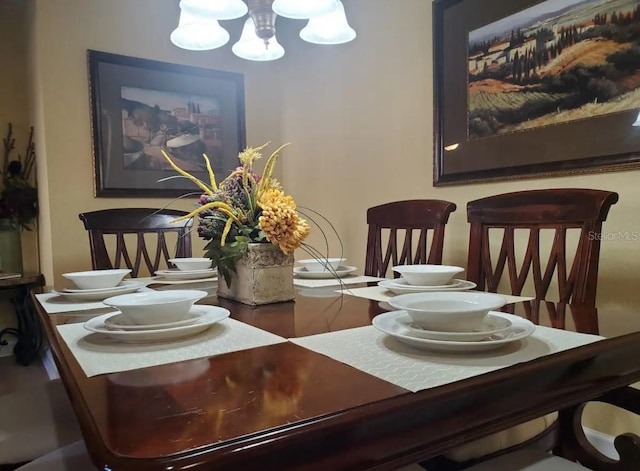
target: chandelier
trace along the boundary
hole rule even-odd
[[[285,52],[283,47],[277,42],[275,24],[277,16],[295,19],[308,19],[308,23],[300,32],[300,37],[307,42],[318,44],[343,44],[356,38],[356,32],[349,26],[342,2],[337,0],[180,0],[180,14],[178,27],[171,33],[170,39],[173,44],[183,49],[199,51],[216,49],[228,43],[230,39],[229,33],[218,22],[242,17],[248,13],[240,38],[232,47],[233,54],[244,59],[258,61],[267,61],[281,58]]]

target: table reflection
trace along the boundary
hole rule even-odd
[[[309,355],[291,356],[286,349],[266,349],[247,350],[241,353],[166,365],[107,376],[107,398],[110,438],[114,451],[126,455],[138,455],[140,450],[162,449],[162,453],[169,454],[184,450],[187,442],[190,449],[220,441],[233,436],[243,435],[277,426],[283,422],[292,422],[301,419],[297,413],[313,385],[308,384],[309,370]],[[136,428],[126,426],[132,423],[139,424]]]

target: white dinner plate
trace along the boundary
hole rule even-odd
[[[424,338],[435,340],[462,341],[479,341],[503,333],[511,328],[512,322],[508,319],[494,311],[490,311],[482,325],[477,329],[468,332],[452,331],[436,331],[424,329],[414,323],[410,315],[405,311],[406,315],[396,316],[396,321],[406,328],[409,336]]]
[[[88,289],[68,288],[64,288],[62,291],[66,293],[82,293],[86,294],[95,293],[100,293],[117,292],[128,286],[130,286],[133,284],[140,285],[144,285],[144,283],[135,281],[134,279],[127,279],[129,280],[124,280],[117,285],[113,287],[104,288]]]
[[[189,312],[197,312],[199,316],[198,320],[194,323],[182,326],[163,329],[152,330],[128,330],[112,329],[107,326],[104,321],[113,315],[113,313],[102,315],[89,320],[84,324],[84,328],[92,332],[106,335],[116,340],[127,343],[144,343],[176,340],[192,336],[207,330],[210,326],[227,318],[231,314],[228,310],[217,306],[199,305],[194,305]]]
[[[293,273],[300,278],[313,279],[329,279],[337,277],[340,278],[350,274],[356,271],[358,267],[350,266],[340,266],[333,272],[329,271],[315,272],[309,271],[303,267],[293,267]]]
[[[170,328],[193,324],[197,322],[201,317],[201,313],[197,309],[195,310],[191,309],[185,318],[177,321],[165,323],[151,324],[135,324],[119,311],[104,320],[104,323],[108,328],[129,331],[134,330],[154,330]]]
[[[156,275],[169,280],[192,280],[197,279],[210,278],[217,273],[217,269],[212,269],[198,270],[181,270],[175,269],[163,270],[159,270],[155,272]]]
[[[377,283],[380,286],[391,291],[395,294],[418,293],[434,291],[464,291],[474,289],[477,285],[473,282],[456,278],[451,284],[436,286],[424,286],[410,285],[402,278],[391,280],[383,280]]]
[[[393,311],[377,315],[371,323],[380,331],[393,337],[402,343],[417,349],[439,352],[461,353],[468,352],[477,352],[493,350],[528,337],[535,331],[535,325],[526,319],[517,316],[499,312],[492,312],[492,314],[501,316],[511,321],[511,328],[504,332],[488,339],[476,341],[454,341],[419,338],[412,335],[402,323],[398,322],[398,317],[407,315],[405,311]]]
[[[144,282],[136,283],[130,282],[116,287],[107,289],[85,290],[71,290],[53,291],[57,294],[73,301],[101,301],[113,296],[124,294],[132,293],[146,286]]]

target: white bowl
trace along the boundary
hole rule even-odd
[[[175,265],[178,269],[182,271],[197,270],[203,270],[211,268],[212,260],[208,258],[174,258],[169,260],[169,262]]]
[[[304,267],[307,271],[312,272],[324,272],[328,270],[328,268],[334,271],[338,269],[347,260],[344,258],[320,258],[316,259],[311,259],[297,260],[297,262]]]
[[[502,307],[506,302],[502,296],[496,294],[480,292],[470,292],[438,292],[406,294],[392,297],[388,302],[392,308],[406,311],[412,318],[414,323],[426,330],[456,332],[469,332],[481,328],[489,311]]]
[[[403,278],[411,285],[421,286],[440,285],[445,285],[451,281],[454,276],[464,271],[462,267],[442,265],[419,264],[417,265],[401,265],[392,267],[393,271],[400,273]]]
[[[79,289],[94,289],[111,288],[117,286],[127,274],[131,273],[131,269],[107,269],[103,270],[95,270],[78,272],[66,273],[61,276],[71,280]]]
[[[164,290],[133,293],[108,298],[102,303],[117,308],[131,323],[142,325],[168,323],[183,320],[195,302],[207,296],[207,292],[198,290]]]

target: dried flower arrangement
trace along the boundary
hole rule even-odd
[[[3,140],[3,158],[0,176],[2,178],[3,188],[0,192],[0,219],[9,220],[18,227],[30,230],[38,214],[38,197],[37,190],[31,178],[35,170],[36,153],[33,139],[35,130],[31,127],[24,155],[19,155],[14,160],[11,155],[15,147],[15,141],[12,124],[9,122],[6,136]]]

